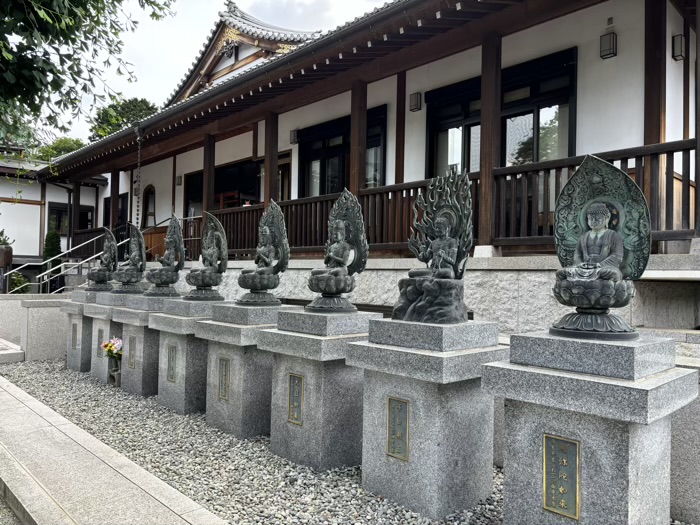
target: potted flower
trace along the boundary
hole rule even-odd
[[[121,381],[121,370],[122,348],[123,344],[121,339],[116,337],[102,343],[101,347],[108,357],[109,384],[110,384],[116,387],[120,387]]]
[[[8,268],[12,264],[13,254],[13,250],[11,244],[15,242],[9,238],[5,233],[3,228],[0,232],[0,268]]]

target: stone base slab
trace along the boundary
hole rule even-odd
[[[179,414],[185,414],[206,411],[206,404],[208,343],[189,335],[160,332],[159,346],[158,402]]]
[[[433,324],[384,319],[372,319],[369,324],[369,342],[381,345],[386,345],[445,352],[475,348],[498,346],[499,329],[497,323],[478,321],[472,321],[455,324]]]
[[[322,336],[272,329],[258,331],[257,344],[260,349],[280,354],[318,361],[332,361],[346,358],[349,343],[366,339],[366,334],[334,336]]]
[[[249,326],[236,325],[223,322],[218,322],[210,320],[195,322],[194,335],[199,338],[237,346],[247,346],[256,345],[258,339],[258,335],[261,329],[269,329],[274,327],[274,324],[267,325]]]
[[[96,299],[97,292],[84,290],[74,290],[71,294],[71,300],[75,302],[86,303],[95,303]]]
[[[381,313],[371,313],[365,312],[328,314],[324,313],[314,313],[306,311],[288,311],[280,310],[277,323],[279,330],[322,336],[341,336],[355,334],[368,334],[370,319],[382,319]]]
[[[639,339],[631,341],[608,341],[585,339],[575,339],[551,335],[547,332],[511,335],[511,354],[510,361],[514,363],[616,378],[635,380],[675,367],[675,342],[670,339],[657,338],[644,335]]]
[[[114,322],[108,319],[94,318],[93,320],[91,358],[91,365],[90,372],[91,376],[103,383],[108,385],[109,377],[108,357],[101,347],[102,342],[106,341],[114,337],[122,338],[122,324]]]
[[[79,314],[68,314],[68,323],[67,354],[66,363],[68,369],[80,372],[89,372],[91,368],[91,351],[93,347],[92,335],[93,319]],[[82,304],[77,305],[82,309]]]
[[[460,510],[470,508],[490,496],[493,469],[493,398],[481,390],[479,379],[444,385],[367,370],[364,376],[362,485],[365,490],[382,496],[435,521]],[[406,417],[407,450],[401,450],[403,458],[391,456],[389,429],[389,397],[405,401],[408,412],[399,417]]]
[[[698,396],[698,375],[697,371],[675,368],[635,381],[590,375],[515,364],[507,362],[488,363],[482,367],[482,386],[490,394],[514,400],[592,415],[616,421],[648,425],[667,416],[686,405]]]
[[[373,344],[366,341],[349,343],[345,362],[350,366],[441,384],[445,384],[477,378],[481,376],[481,369],[483,364],[508,359],[508,346],[502,346],[452,351],[433,351],[411,348]]]
[[[212,309],[214,304],[222,304],[209,301],[189,301],[181,299],[165,299],[163,302],[162,313],[184,317],[197,317],[212,318]]]
[[[671,462],[671,515],[672,519],[686,523],[700,523],[700,499],[698,495],[700,484],[700,441],[698,437],[700,433],[700,398],[695,400],[672,415]],[[678,358],[677,363],[679,367],[695,370],[700,370],[700,359],[690,358]]]
[[[84,316],[94,318],[94,319],[111,320],[112,316],[113,307],[95,304],[84,304],[83,314]]]
[[[275,354],[273,368],[270,449],[273,453],[297,463],[322,471],[339,467],[359,465],[362,459],[362,408],[363,370],[347,366],[340,360],[324,362],[279,354]],[[290,373],[302,377],[302,410],[300,420],[295,423],[290,421]]]
[[[665,525],[669,523],[670,509],[669,500],[670,486],[671,418],[661,418],[648,425],[637,425],[541,405],[505,400],[505,434],[504,525],[562,525],[566,523],[578,523],[585,525]],[[578,522],[544,509],[543,464],[545,434],[579,442],[580,484],[580,516]],[[566,484],[557,478],[557,488]],[[570,470],[576,468],[571,464],[563,469]],[[569,485],[572,494],[576,486]],[[559,501],[559,491],[554,502]]]
[[[231,433],[239,439],[247,439],[263,435],[268,436],[270,432],[270,423],[273,355],[268,352],[261,351],[254,347],[244,347],[210,341],[208,352],[206,410],[206,418],[209,425]]]
[[[153,329],[183,335],[191,335],[195,333],[195,329],[198,321],[202,321],[208,319],[205,317],[186,317],[161,313],[151,313],[149,316],[148,326]]]
[[[122,322],[122,323],[141,327],[148,326],[149,320],[150,312],[128,308],[114,308],[112,312],[112,319],[117,322]]]
[[[121,388],[127,392],[142,396],[158,395],[159,367],[159,346],[160,332],[147,327],[131,324],[123,324],[123,354],[121,368]]]
[[[96,296],[96,304],[100,305],[109,306],[125,306],[127,296],[123,294],[108,292],[98,292]]]
[[[223,304],[215,304],[212,308],[212,320],[217,322],[228,323],[235,325],[276,325],[279,310],[288,311],[300,310],[300,307],[292,306],[243,306],[233,303],[225,303]]]
[[[127,295],[125,306],[129,308],[151,312],[157,312],[162,311],[163,305],[164,297],[156,297],[140,295]]]
[[[62,312],[71,315],[78,315],[82,316],[84,311],[84,305],[85,304],[71,301],[65,301],[63,305],[61,305],[60,310]]]

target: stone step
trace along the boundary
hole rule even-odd
[[[6,364],[24,361],[25,359],[25,352],[20,349],[20,346],[5,340],[0,339],[0,364]]]
[[[7,504],[23,523],[42,525],[222,525],[226,523],[193,501],[27,394],[0,376],[0,412],[3,416],[0,431],[0,486]]]

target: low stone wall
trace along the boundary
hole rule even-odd
[[[21,306],[22,300],[32,300],[45,299],[49,296],[42,294],[0,294],[0,338],[11,342],[20,346],[21,340],[21,330],[23,325],[26,325],[27,313]]]
[[[551,291],[556,270],[560,268],[559,260],[553,256],[470,258],[465,276],[465,302],[474,313],[474,319],[498,322],[503,333],[516,333],[541,330],[572,310],[557,303]],[[615,310],[634,326],[693,329],[700,324],[698,304],[700,297],[700,255],[653,255],[642,279],[636,283],[637,295],[629,307]],[[398,280],[406,276],[408,270],[421,266],[415,259],[370,259],[365,272],[357,276],[356,290],[348,296],[353,303],[392,306],[398,297]],[[283,298],[312,300],[313,294],[306,285],[310,269],[323,267],[322,261],[315,259],[301,260],[290,260],[290,266],[275,294]],[[236,283],[241,270],[254,267],[251,261],[229,261],[229,268],[219,289],[226,300],[234,300],[243,293]],[[176,286],[181,293],[190,290],[184,279],[186,268]],[[200,266],[190,262],[187,267]]]
[[[21,350],[25,352],[25,361],[52,359],[66,359],[66,344],[68,332],[66,314],[62,312],[60,308],[65,302],[52,296],[45,295],[39,300],[22,300],[21,308],[25,313],[25,319],[22,321],[20,343]]]

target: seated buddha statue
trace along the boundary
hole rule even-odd
[[[164,256],[156,255],[156,261],[160,263],[163,266],[155,271],[161,272],[178,272],[178,264],[176,258],[177,254],[176,245],[175,247],[176,242],[174,238],[166,237],[165,242],[165,251],[163,255]]]
[[[346,236],[345,223],[341,219],[333,222],[330,226],[331,237],[333,242],[328,247],[324,260],[326,268],[314,269],[311,273],[312,276],[321,275],[330,275],[338,277],[343,277],[348,275],[348,271],[347,267],[350,263],[353,252],[352,246],[345,240]]]
[[[600,202],[594,202],[587,210],[587,222],[590,229],[578,240],[574,256],[574,266],[557,270],[557,279],[583,279],[592,280],[599,279],[619,281],[623,278],[620,269],[624,256],[624,242],[620,234],[608,228],[611,212],[605,204]]]
[[[244,274],[248,274],[255,273],[261,275],[268,275],[274,273],[273,264],[276,254],[276,249],[272,242],[272,235],[269,228],[265,226],[260,228],[260,239],[256,251],[255,262],[257,266],[256,270],[249,269],[241,271]]]
[[[417,257],[421,262],[428,263],[432,277],[440,279],[455,279],[454,266],[458,250],[457,241],[449,236],[450,230],[450,224],[445,218],[441,217],[435,220],[435,239],[432,240],[429,245],[423,247]],[[426,270],[413,270],[409,272],[409,277],[425,277]]]

